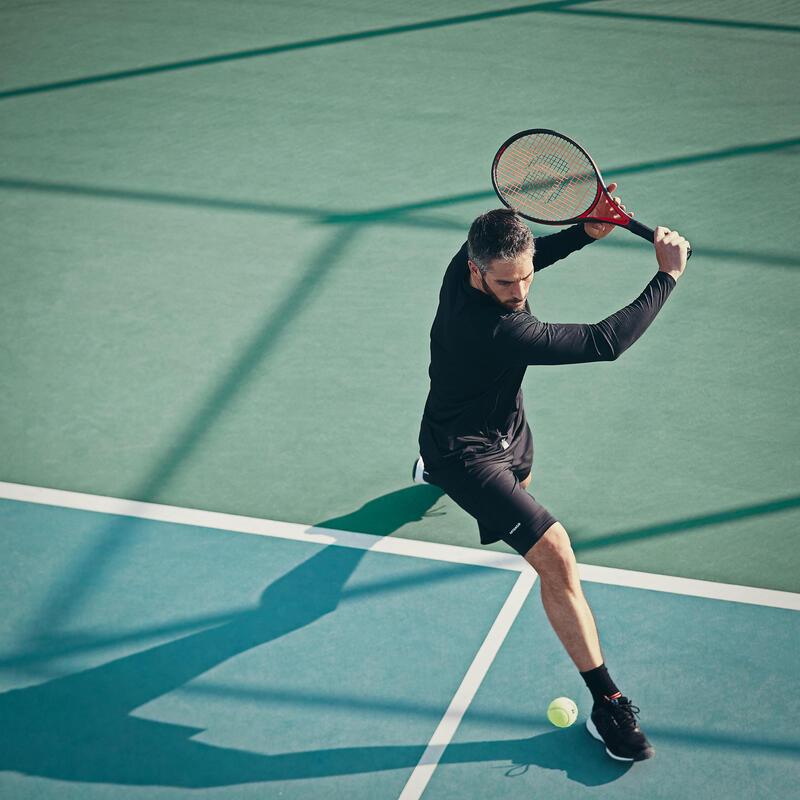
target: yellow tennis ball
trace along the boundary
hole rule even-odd
[[[578,712],[578,708],[574,701],[566,697],[560,697],[553,700],[549,706],[547,713],[548,718],[552,724],[558,727],[567,727],[573,724],[577,718]]]

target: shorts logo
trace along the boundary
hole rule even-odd
[[[509,532],[507,535],[513,535],[520,527],[522,522],[518,522]]]

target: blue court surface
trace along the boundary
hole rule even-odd
[[[654,760],[630,767],[612,762],[584,728],[589,696],[546,621],[531,573],[512,569],[451,562],[421,543],[408,555],[283,538],[280,532],[267,536],[5,499],[0,504],[5,556],[0,569],[3,614],[0,624],[0,706],[4,722],[0,755],[0,795],[5,798],[174,797],[191,788],[193,797],[376,798],[415,797],[437,798],[576,797],[787,797],[800,781],[797,689],[798,611],[591,582],[584,584],[606,646],[606,660],[642,711],[642,724],[658,751]],[[470,674],[474,691],[433,762],[422,754]],[[569,729],[553,729],[544,716],[549,700],[564,693],[579,701],[580,721]],[[475,681],[474,662],[504,613],[508,624],[497,640],[497,654]],[[507,598],[516,591],[523,604],[509,615]]]

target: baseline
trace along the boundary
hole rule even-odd
[[[452,563],[522,572],[533,571],[522,557],[516,554],[394,537],[386,537],[271,520],[39,487],[0,481],[0,499],[4,499],[123,516],[327,545],[335,545],[352,548]],[[581,578],[585,581],[800,611],[800,593],[789,592],[583,564],[579,564]]]

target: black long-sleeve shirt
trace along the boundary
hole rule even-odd
[[[527,301],[524,310],[510,312],[484,293],[470,285],[466,242],[447,267],[439,297],[439,304],[431,332],[430,388],[423,415],[420,436],[420,452],[430,469],[442,464],[441,460],[488,448],[503,438],[511,441],[526,423],[520,387],[528,365],[581,363],[614,360],[640,337],[653,320],[674,287],[676,280],[666,273],[658,272],[635,301],[596,324],[543,323],[531,314]],[[593,241],[580,225],[535,240],[534,267],[535,273]]]

